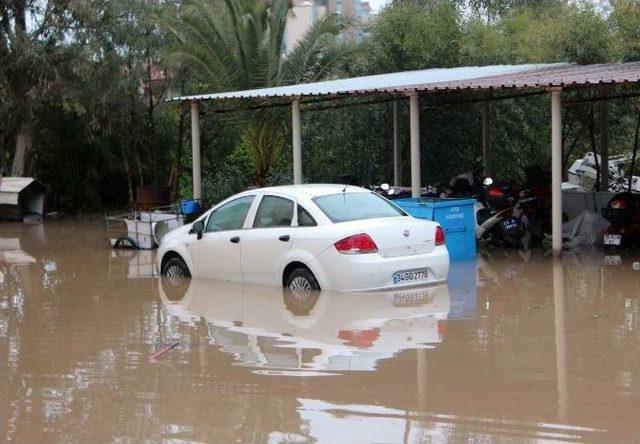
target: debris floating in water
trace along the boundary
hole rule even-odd
[[[149,359],[150,361],[154,361],[156,358],[165,353],[169,351],[179,345],[179,341],[165,347],[151,355]]]
[[[638,271],[640,271],[640,262],[633,262],[632,267],[633,265],[633,270]]]

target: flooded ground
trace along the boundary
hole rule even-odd
[[[497,254],[474,261],[454,264],[448,286],[398,293],[290,295],[280,289],[193,280],[185,286],[173,286],[152,276],[153,253],[109,250],[101,222],[58,221],[35,227],[0,223],[0,440],[20,443],[165,441],[170,442],[552,442],[559,441],[638,442],[640,438],[640,382],[639,323],[640,271],[633,271],[633,256],[605,265],[601,252],[566,256],[559,264],[541,255]],[[152,360],[152,354],[175,345]]]

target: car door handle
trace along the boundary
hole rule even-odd
[[[233,243],[238,243],[240,242],[240,238],[239,236],[235,236],[231,238],[230,237],[230,241]]]
[[[290,239],[290,235],[283,235],[279,237],[279,240],[285,242],[289,241]]]

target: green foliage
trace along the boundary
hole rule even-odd
[[[251,185],[252,171],[252,167],[250,155],[243,148],[239,147],[222,161],[215,171],[208,171],[204,176],[203,199],[209,204],[214,204],[234,194],[244,190]]]
[[[616,37],[614,41],[623,61],[631,61],[640,60],[640,2],[633,0],[611,0],[612,10],[609,19],[610,24]]]
[[[207,0],[195,0],[188,2],[179,17],[167,17],[166,25],[178,42],[172,56],[180,63],[190,65],[201,72],[207,83],[209,91],[228,91],[258,88],[318,80],[328,75],[346,52],[336,45],[334,37],[345,27],[336,15],[329,14],[315,22],[291,52],[285,56],[284,51],[285,26],[293,5],[291,0],[267,0],[259,2],[247,0],[225,0],[222,4]],[[241,117],[240,145],[250,156],[253,165],[256,184],[265,184],[282,145],[286,119],[283,110],[275,108],[255,112]]]
[[[441,2],[430,8],[426,8],[418,4],[410,3],[384,9],[371,27],[371,37],[373,46],[372,57],[372,69],[383,72],[453,66],[457,63],[462,33],[460,26],[460,13],[454,5],[447,2]]]

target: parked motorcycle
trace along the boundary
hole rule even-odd
[[[624,192],[615,195],[611,198],[606,207],[602,209],[602,214],[611,224],[604,234],[603,242],[606,251],[607,250],[640,245],[640,193]]]
[[[634,191],[634,175],[635,165],[640,147],[638,134],[636,134],[631,160],[628,183],[626,192],[619,193],[613,196],[608,203],[606,208],[602,208],[602,216],[612,224],[604,234],[603,241],[605,249],[617,248],[640,245],[640,194]],[[637,128],[640,129],[640,111],[637,116],[638,121]]]
[[[534,198],[524,194],[516,199],[512,194],[512,187],[508,184],[496,184],[490,176],[482,179],[479,174],[481,170],[477,168],[473,172],[461,174],[453,178],[450,182],[450,190],[447,197],[458,198],[472,197],[477,201],[474,207],[476,219],[476,237],[480,242],[506,245],[518,248],[528,249],[530,245],[529,221],[525,209],[524,204],[532,201]]]

